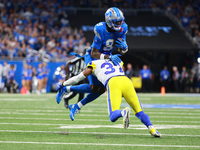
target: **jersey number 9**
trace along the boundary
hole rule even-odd
[[[102,49],[105,51],[109,51],[113,49],[113,47],[114,39],[108,39],[106,42],[105,47]]]

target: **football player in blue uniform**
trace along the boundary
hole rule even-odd
[[[119,9],[115,7],[111,7],[106,11],[105,16],[105,22],[101,22],[95,25],[94,30],[95,36],[93,42],[91,46],[87,51],[86,55],[85,56],[85,61],[86,65],[90,62],[94,60],[101,59],[99,60],[105,59],[109,59],[116,65],[118,65],[121,61],[118,54],[114,55],[112,55],[114,48],[118,48],[121,49],[121,53],[124,54],[128,51],[128,46],[126,42],[126,34],[128,30],[127,24],[126,24],[124,20],[125,20],[123,13]],[[73,122],[76,111],[80,109],[83,106],[99,97],[101,94],[105,92],[105,89],[101,82],[99,82],[97,78],[95,76],[91,75],[89,77],[88,75],[89,83],[91,84],[85,84],[74,86],[68,86],[64,88],[60,88],[63,86],[60,82],[57,87],[58,91],[56,98],[57,98],[57,102],[58,104],[61,100],[62,96],[67,92],[80,92],[89,93],[85,98],[76,104],[72,105],[69,106],[70,112],[70,117]]]

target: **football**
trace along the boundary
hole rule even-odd
[[[115,49],[117,49],[117,53],[118,52],[122,55],[126,54],[124,53],[123,53],[122,49],[118,48]],[[116,40],[119,39],[122,41],[125,41],[121,38],[117,38],[114,43],[115,45]]]

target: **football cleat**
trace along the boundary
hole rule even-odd
[[[129,127],[130,121],[129,122],[130,114],[130,109],[131,108],[127,107],[123,110],[123,125],[124,129],[127,129]]]
[[[79,109],[80,109],[77,104],[71,104],[73,105],[69,105],[70,114],[69,115],[72,121],[74,121],[75,115],[77,113],[79,113]]]
[[[64,89],[65,88],[60,88],[57,93],[56,98],[58,105],[62,99],[62,98],[66,92]]]
[[[150,125],[151,126],[148,126],[149,131],[152,136],[157,137],[162,137],[162,136],[154,127]]]

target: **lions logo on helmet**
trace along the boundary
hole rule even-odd
[[[112,7],[108,9],[105,14],[105,21],[109,28],[114,29],[116,31],[120,31],[121,27],[124,22],[124,18],[125,19],[123,15],[122,11],[115,7]]]

